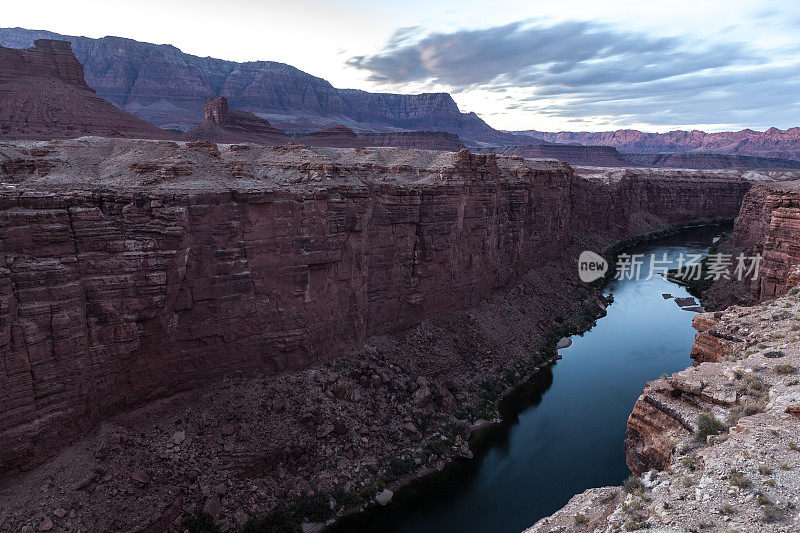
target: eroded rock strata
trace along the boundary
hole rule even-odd
[[[757,183],[746,196],[729,241],[721,251],[735,256],[741,253],[751,257],[759,253],[762,257],[758,277],[748,276],[742,281],[735,278],[714,283],[704,297],[711,308],[720,309],[732,304],[744,304],[761,301],[783,295],[790,288],[800,283],[800,214],[800,180]]]
[[[187,132],[184,137],[190,140],[203,140],[216,142],[233,143],[249,142],[273,145],[287,144],[289,137],[282,131],[272,126],[267,120],[247,112],[230,109],[227,99],[223,97],[207,99],[204,109],[204,120],[202,124]]]
[[[681,153],[688,152],[733,154],[796,160],[800,159],[800,128],[796,127],[781,130],[774,127],[763,131],[748,129],[736,131],[706,133],[698,130],[687,131],[680,130],[663,133],[643,132],[631,129],[602,132],[543,132],[531,130],[520,132],[549,142],[612,146],[622,151],[653,154],[664,153]]]
[[[142,522],[169,523],[206,504],[228,523],[265,512],[279,501],[336,489],[348,494],[386,483],[387,467],[394,475],[438,462],[445,450],[463,449],[463,424],[492,412],[480,403],[540,364],[546,333],[603,304],[575,279],[572,252],[585,247],[604,248],[620,240],[688,222],[733,217],[751,183],[738,176],[633,173],[615,181],[578,179],[567,165],[488,155],[370,148],[336,149],[88,139],[1,144],[0,236],[4,269],[0,270],[0,336],[5,372],[0,374],[3,477],[19,489],[6,505],[16,525],[43,519],[43,513],[26,514],[37,493],[29,487],[59,484],[49,495],[51,505],[68,506],[74,524],[123,529]],[[74,441],[47,464],[21,475]],[[96,504],[122,495],[133,496],[113,505]],[[107,419],[88,439],[76,440]],[[475,371],[487,379],[475,384]]]

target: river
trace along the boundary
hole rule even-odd
[[[672,298],[666,300],[661,294],[683,297],[689,296],[685,289],[656,276],[646,279],[650,254],[676,261],[680,254],[705,253],[721,227],[704,227],[683,230],[671,236],[628,249],[624,253],[646,254],[642,278],[610,281],[605,291],[614,295],[614,302],[592,330],[574,338],[571,346],[560,351],[564,358],[538,374],[501,402],[502,424],[480,435],[470,443],[476,459],[454,461],[444,471],[421,478],[397,493],[391,504],[343,519],[335,531],[432,532],[519,532],[561,508],[572,496],[592,487],[621,484],[630,473],[626,466],[623,445],[627,419],[645,383],[665,373],[669,374],[690,366],[689,354],[695,333],[691,325],[695,312],[680,308]]]

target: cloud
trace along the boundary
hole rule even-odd
[[[383,50],[375,54],[352,57],[347,61],[350,66],[369,72],[373,81],[389,83],[436,82],[462,88],[483,85],[543,82],[550,83],[555,76],[564,84],[582,84],[606,81],[643,81],[732,64],[745,58],[746,52],[740,46],[728,44],[711,46],[701,50],[685,50],[680,39],[673,37],[652,37],[644,34],[618,31],[596,23],[583,21],[570,21],[547,25],[534,21],[521,21],[497,27],[420,35],[419,28],[399,30],[392,35]]]
[[[763,125],[787,120],[787,114],[800,111],[796,98],[800,84],[800,66],[791,48],[766,52],[741,43],[673,36],[665,37],[626,31],[590,21],[549,22],[528,20],[491,28],[458,30],[450,33],[424,33],[418,28],[399,29],[377,53],[352,57],[347,61],[350,66],[366,72],[373,82],[393,85],[428,84],[454,91],[508,91],[516,96],[503,103],[509,113],[532,112],[544,116],[592,122],[593,117],[610,124],[746,124]]]

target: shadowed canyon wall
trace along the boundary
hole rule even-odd
[[[470,307],[526,272],[546,263],[563,262],[566,276],[575,276],[571,252],[583,246],[601,246],[680,223],[734,217],[750,184],[744,179],[702,174],[684,178],[668,173],[632,173],[615,182],[580,179],[564,164],[474,154],[382,149],[239,148],[202,143],[91,140],[64,142],[32,148],[5,143],[2,180],[17,185],[0,189],[0,346],[4,366],[0,376],[1,471],[7,476],[35,465],[109,414],[193,387],[235,369],[283,371],[336,355],[372,335],[398,333],[438,314]],[[78,172],[65,182],[65,172]]]
[[[778,183],[761,183],[756,185],[745,198],[740,215],[737,218],[731,240],[731,246],[748,254],[762,253],[762,261],[758,278],[751,285],[751,301],[759,301],[782,296],[787,290],[800,282],[800,200],[800,181]]]

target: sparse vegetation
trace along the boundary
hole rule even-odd
[[[751,416],[763,412],[765,409],[765,405],[759,402],[747,401],[743,404],[743,411],[745,416]]]
[[[795,372],[796,368],[793,366],[789,364],[780,364],[782,365],[777,365],[774,369],[775,373],[780,374],[790,374],[794,372]]]
[[[785,513],[785,511],[771,503],[765,504],[762,509],[762,517],[764,521],[769,523],[778,521],[782,519]]]
[[[727,426],[721,421],[709,413],[702,413],[698,416],[697,425],[697,431],[695,435],[696,440],[703,442],[705,442],[710,435],[717,435],[726,430]]]
[[[574,521],[576,525],[582,525],[587,523],[588,522],[588,518],[583,514],[581,513],[577,513],[579,514],[574,515]]]
[[[644,491],[644,485],[640,478],[633,476],[629,476],[626,480],[623,485],[623,489],[626,493],[633,494],[642,494]]]
[[[747,488],[750,484],[749,479],[741,472],[736,470],[732,470],[729,475],[729,478],[731,485],[741,488]]]
[[[765,352],[764,357],[769,358],[781,358],[785,357],[785,353],[781,351],[777,350],[772,350],[774,351]]]
[[[731,515],[735,514],[735,510],[733,506],[729,504],[725,504],[724,503],[720,510],[721,513],[727,515]]]

